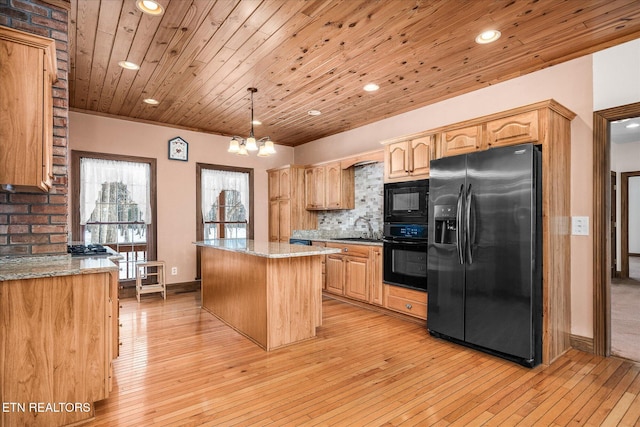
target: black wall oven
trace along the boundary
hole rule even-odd
[[[427,235],[428,228],[426,224],[388,224],[384,224],[383,254],[383,281],[386,283],[423,291],[427,291],[427,248],[428,244]]]

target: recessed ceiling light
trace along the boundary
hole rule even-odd
[[[478,35],[475,39],[476,43],[481,44],[487,44],[493,42],[497,40],[501,37],[501,32],[497,30],[488,30]]]
[[[638,123],[631,123],[627,125],[626,124],[626,128],[635,128],[640,127],[640,124]]]
[[[118,64],[121,67],[125,69],[132,70],[139,70],[140,68],[140,66],[135,63],[128,61],[119,61]]]
[[[371,92],[376,91],[379,89],[379,85],[378,85],[374,83],[368,83],[370,84],[366,84],[363,89],[366,91]]]
[[[159,103],[159,101],[152,98],[148,98],[143,100],[143,102],[144,102],[151,105],[158,105]]]
[[[257,120],[253,120],[252,123],[254,125],[261,125],[262,123],[261,121]]]
[[[313,116],[317,116],[321,115],[321,111],[317,110],[309,110],[308,113],[308,115]]]
[[[145,13],[156,16],[163,14],[164,10],[162,6],[156,1],[152,0],[137,0],[136,5],[138,9]]]

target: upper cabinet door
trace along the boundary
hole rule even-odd
[[[538,110],[532,111],[500,119],[491,121],[487,123],[487,141],[489,148],[499,146],[513,145],[522,143],[537,142],[539,139]]]
[[[333,164],[325,166],[326,177],[325,178],[325,200],[327,209],[339,209],[343,207],[341,204],[342,198],[342,171],[340,163]]]
[[[408,176],[409,172],[409,159],[408,140],[389,144],[385,148],[385,177],[389,179],[399,178]]]
[[[434,135],[429,135],[429,136],[416,139],[410,141],[411,153],[411,167],[410,171],[417,179],[423,177],[429,177],[430,161],[432,160],[434,151]]]
[[[52,187],[53,115],[52,86],[56,78],[55,42],[49,39],[3,27],[0,27],[0,94],[0,172],[0,184],[12,186],[15,191],[47,191]]]
[[[480,149],[482,141],[482,125],[477,125],[464,128],[456,129],[443,132],[441,137],[442,157],[452,156],[476,151]]]
[[[318,166],[305,169],[305,191],[306,209],[313,210],[325,208],[325,170],[324,166]]]
[[[290,198],[291,192],[291,172],[289,168],[280,170],[279,189],[279,198]]]
[[[268,177],[269,200],[278,200],[280,193],[280,170],[269,171]]]

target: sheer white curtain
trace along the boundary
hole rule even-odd
[[[216,202],[221,192],[230,190],[237,191],[240,195],[240,199],[247,212],[249,211],[249,173],[207,169],[202,169],[201,173],[202,217],[204,221],[210,221],[214,219],[210,215],[212,205]],[[249,219],[247,216],[247,225]]]
[[[129,197],[137,204],[142,221],[149,225],[152,220],[151,208],[150,173],[150,164],[143,163],[87,158],[81,158],[80,163],[80,224],[85,225],[96,208],[98,199],[104,183],[120,182],[126,185]]]

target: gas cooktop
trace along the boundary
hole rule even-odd
[[[93,256],[108,255],[107,248],[101,245],[97,244],[91,244],[87,245],[81,244],[75,244],[73,245],[68,245],[68,249],[67,252],[74,256]]]

